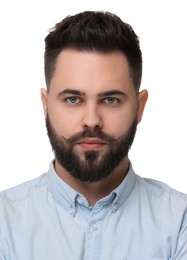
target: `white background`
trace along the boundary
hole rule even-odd
[[[32,0],[0,1],[0,7],[0,130],[0,190],[5,189],[38,176],[47,170],[49,163],[53,157],[46,133],[44,120],[40,97],[40,88],[45,86],[44,80],[43,67],[44,38],[47,34],[49,29],[66,16],[80,11],[91,10],[100,10],[109,11],[117,14],[126,22],[130,23],[140,38],[144,63],[142,89],[146,88],[149,92],[149,99],[142,122],[139,126],[136,138],[130,153],[130,158],[137,173],[142,176],[157,179],[167,183],[174,188],[187,193],[187,183],[186,179],[187,173],[187,154],[186,150],[187,144],[187,64],[187,10],[185,0],[152,0],[94,1]]]

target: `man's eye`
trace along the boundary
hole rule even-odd
[[[115,104],[120,102],[119,101],[117,98],[111,97],[109,97],[105,99],[105,103],[111,104]]]
[[[67,102],[71,104],[75,104],[79,102],[80,102],[80,98],[76,97],[70,97],[66,99]]]

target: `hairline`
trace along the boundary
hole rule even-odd
[[[140,87],[141,86],[136,87],[134,83],[134,79],[133,78],[131,66],[130,67],[129,61],[127,57],[123,51],[119,49],[107,50],[105,51],[96,49],[86,48],[81,48],[74,46],[68,46],[63,48],[59,51],[57,56],[55,58],[53,63],[52,74],[48,83],[46,80],[46,84],[47,90],[49,93],[50,89],[51,82],[55,72],[57,61],[61,53],[66,50],[70,50],[79,52],[88,53],[99,54],[104,56],[105,55],[116,53],[121,53],[126,59],[129,69],[129,74],[132,81],[133,86],[136,92],[138,92]]]

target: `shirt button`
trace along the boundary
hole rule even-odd
[[[82,197],[78,197],[77,200],[79,204],[83,204],[83,198]]]
[[[113,205],[113,209],[112,210],[114,214],[117,210],[118,208],[118,207],[116,203],[114,204]]]
[[[75,209],[71,206],[69,210],[70,213],[73,217],[75,214]]]
[[[92,229],[93,231],[97,231],[98,228],[96,223],[94,222],[92,225]]]

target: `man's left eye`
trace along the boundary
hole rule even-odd
[[[105,99],[105,102],[109,104],[114,104],[119,103],[119,100],[117,98],[111,97],[109,97]]]

